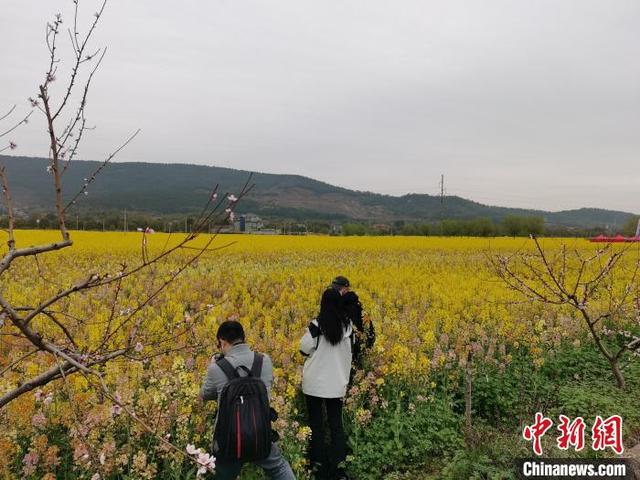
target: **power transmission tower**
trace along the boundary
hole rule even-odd
[[[440,201],[442,205],[444,202],[444,174],[441,175],[440,186]]]
[[[126,232],[128,231],[127,216],[127,211],[128,210],[124,209],[124,231]]]

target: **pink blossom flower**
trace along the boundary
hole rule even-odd
[[[52,393],[48,393],[43,402],[45,404],[43,405],[48,405],[52,403],[53,401],[53,395]]]
[[[112,416],[116,416],[121,414],[123,409],[122,408],[119,404],[121,401],[121,397],[119,393],[120,392],[116,392],[114,396],[114,398],[117,403],[114,403],[111,408],[111,414]]]
[[[208,471],[214,472],[215,466],[215,458],[208,453],[204,452],[201,448],[197,448],[192,444],[188,444],[186,448],[186,452],[190,455],[196,456],[196,460],[199,466],[197,472],[197,476],[200,476],[204,474]]]
[[[197,472],[197,476],[203,475],[208,471],[214,472],[215,467],[215,457],[214,457],[207,453],[201,452],[198,456],[197,460],[200,465]]]
[[[39,459],[39,455],[33,451],[31,451],[25,455],[22,461],[23,465],[23,474],[26,476],[33,474],[36,470]]]
[[[41,401],[43,392],[41,392],[43,391],[39,389],[35,392],[34,397],[36,402],[37,402]]]
[[[46,418],[42,412],[39,412],[32,416],[32,425],[37,428],[43,427],[46,423]]]
[[[191,455],[197,455],[201,451],[200,449],[195,447],[196,446],[192,444],[188,444],[186,448],[186,452]]]
[[[211,195],[211,200],[213,200],[217,199],[218,195],[216,192],[213,192]]]
[[[234,203],[238,201],[238,198],[234,195],[232,194],[227,197],[227,198],[230,202]]]
[[[143,344],[141,342],[137,342],[134,348],[135,351],[139,353],[143,350]]]
[[[11,150],[15,150],[17,148],[17,144],[15,142],[11,141],[9,143],[9,147]]]
[[[101,477],[99,473],[95,473],[91,478],[91,480],[100,480],[101,478]]]

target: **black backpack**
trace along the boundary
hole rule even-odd
[[[265,459],[271,451],[271,415],[267,389],[260,377],[263,363],[263,356],[255,352],[253,364],[250,370],[243,366],[237,367],[246,371],[248,376],[241,376],[226,358],[219,359],[216,363],[230,380],[223,388],[219,399],[217,420],[214,436],[214,454],[220,461],[235,462],[256,461]]]

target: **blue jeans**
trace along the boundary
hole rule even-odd
[[[271,451],[268,457],[263,460],[254,463],[262,468],[269,477],[273,480],[295,480],[295,477],[289,464],[282,454],[280,450],[273,442]],[[239,476],[243,463],[235,462],[233,463],[216,463],[216,480],[234,480]]]

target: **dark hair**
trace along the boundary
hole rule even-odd
[[[317,319],[319,327],[327,341],[332,345],[336,345],[342,341],[344,334],[344,330],[346,322],[346,318],[343,312],[341,303],[342,299],[338,291],[332,288],[328,288],[323,293],[320,305],[320,312]]]
[[[333,279],[332,284],[333,287],[341,288],[342,287],[350,287],[350,283],[348,279],[346,277],[342,276],[338,276]]]
[[[358,295],[354,292],[353,291],[349,291],[342,296],[342,301],[343,307],[345,307],[354,304],[358,304],[359,300],[359,299]]]
[[[230,344],[241,343],[245,341],[245,335],[244,330],[242,326],[238,321],[224,321],[219,327],[216,336],[218,340],[224,340]]]

